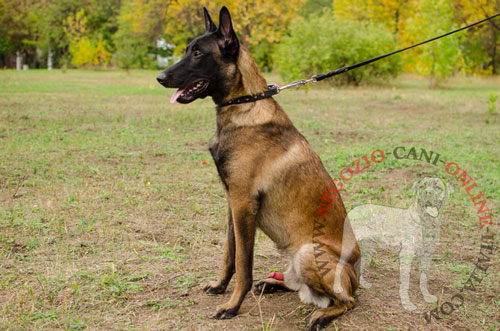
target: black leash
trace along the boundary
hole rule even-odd
[[[221,107],[236,104],[252,102],[267,98],[277,94],[284,89],[303,86],[310,82],[317,82],[330,77],[344,73],[356,68],[369,64],[387,57],[410,49],[447,36],[469,28],[500,16],[500,12],[498,14],[491,16],[479,21],[458,29],[410,46],[367,60],[358,63],[353,65],[342,67],[326,73],[312,76],[312,77],[306,80],[302,80],[296,81],[281,87],[275,84],[268,86],[268,90],[258,94],[245,96],[234,99],[220,105]]]

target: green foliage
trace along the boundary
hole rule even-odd
[[[139,38],[134,38],[134,35],[126,24],[120,24],[119,30],[116,34],[114,40],[116,47],[116,65],[121,68],[127,70],[134,68],[152,69],[156,68],[155,59],[148,54],[148,48],[143,47],[145,43]]]
[[[444,80],[450,77],[456,69],[461,58],[459,42],[460,35],[455,34],[434,41],[415,50],[411,55],[411,59],[415,66],[416,71],[420,74],[430,77],[429,87],[436,87]],[[412,43],[425,40],[450,31],[456,29],[457,25],[453,21],[453,6],[448,0],[421,0],[418,9],[413,18],[408,20],[408,25],[406,31]]]
[[[272,44],[263,40],[262,42],[252,47],[252,56],[260,68],[264,71],[269,71],[273,68],[272,49]]]
[[[114,41],[117,49],[117,54],[116,63],[120,68],[128,70],[134,67],[141,67],[141,61],[145,54],[141,53],[140,43],[137,39],[132,37],[132,32],[130,26],[126,22],[120,21],[119,25],[119,29],[114,37]]]
[[[489,96],[488,106],[488,110],[490,114],[495,114],[496,112],[497,102],[499,95],[493,94],[495,93],[490,93]]]
[[[495,75],[499,74],[500,54],[498,50],[498,42],[500,39],[500,27],[498,24],[498,19],[477,26],[467,31],[461,43],[461,49],[465,63],[464,68],[467,73],[474,73],[486,75]],[[476,1],[464,0],[451,0],[455,9],[455,19],[461,26],[465,22],[474,22],[484,19],[486,15],[492,15],[499,12],[500,6],[500,0],[480,0]]]
[[[334,18],[331,13],[327,12],[320,17],[307,19],[295,22],[290,28],[291,34],[283,39],[276,49],[274,56],[275,65],[285,80],[299,79],[314,74],[326,72],[344,66],[352,64],[395,50],[396,46],[391,34],[382,26],[370,24],[366,24]],[[366,79],[394,77],[398,75],[402,67],[400,57],[396,55],[364,67],[353,70],[337,78],[337,82],[357,85]]]
[[[118,18],[118,30],[114,36],[114,40],[116,47],[116,52],[117,56],[116,63],[119,67],[127,70],[131,68],[137,68],[152,69],[156,68],[155,58],[154,55],[160,53],[155,46],[157,39],[161,37],[162,31],[162,23],[164,18],[166,2],[158,0],[143,1],[133,0],[123,1]]]
[[[313,15],[320,15],[326,10],[331,10],[332,8],[332,3],[334,3],[330,0],[307,0],[304,4],[302,8],[302,12],[301,16],[306,17]]]
[[[473,73],[485,75],[498,74],[498,66],[500,62],[500,52],[496,51],[498,40],[500,40],[500,30],[498,31],[492,26],[485,29],[484,28],[478,32],[470,33],[462,41],[460,45],[461,52],[464,60],[464,68],[467,73]]]
[[[0,55],[13,54],[19,51],[25,51],[31,49],[30,45],[26,45],[24,42],[32,39],[33,33],[32,25],[33,23],[31,18],[29,5],[26,1],[8,0],[0,0]]]

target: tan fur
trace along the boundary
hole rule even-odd
[[[227,96],[224,101],[228,101],[242,96],[259,94],[267,89],[267,83],[247,49],[241,45],[236,66],[230,65],[225,66],[219,53],[218,56],[218,61],[224,69],[226,77],[236,76],[236,81],[231,81],[230,86],[230,92]],[[275,112],[271,100],[265,99],[256,103],[242,104],[226,107],[225,112],[231,113],[228,120],[236,126],[249,126],[267,123],[271,121]],[[234,70],[238,72],[234,76]]]
[[[259,93],[263,91],[267,88],[267,84],[265,79],[262,75],[257,65],[244,45],[240,45],[239,54],[237,63],[237,67],[242,79],[243,88],[245,92],[251,95]]]
[[[266,107],[269,103],[264,102],[260,102],[255,105],[250,105],[246,104],[235,106],[230,118],[230,121],[236,126],[251,126],[263,124],[270,122],[273,118],[274,113],[272,108]]]

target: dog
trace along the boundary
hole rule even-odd
[[[452,186],[447,185],[441,178],[425,177],[413,183],[412,188],[415,198],[409,207],[405,209],[368,204],[355,207],[348,214],[348,218],[361,248],[362,255],[360,269],[360,284],[367,289],[372,285],[364,279],[363,275],[374,251],[378,247],[395,248],[399,249],[400,277],[399,293],[402,306],[409,311],[414,311],[418,308],[409,299],[410,274],[412,261],[416,256],[420,257],[420,290],[426,302],[437,302],[437,297],[429,293],[427,283],[432,256],[440,238],[441,219],[444,206],[452,191]]]
[[[355,305],[353,294],[358,286],[358,275],[354,266],[360,258],[359,248],[352,231],[345,235],[344,228],[350,228],[345,219],[347,214],[340,195],[333,201],[322,239],[325,252],[322,258],[328,261],[331,272],[325,275],[321,274],[315,262],[312,239],[314,225],[320,216],[316,212],[318,202],[332,181],[321,161],[304,136],[300,134],[278,103],[271,97],[247,103],[226,105],[228,101],[247,95],[254,95],[267,91],[267,83],[247,49],[240,43],[234,30],[229,12],[225,6],[220,11],[218,28],[204,7],[205,34],[194,39],[187,47],[185,55],[180,61],[160,73],[156,79],[166,88],[179,88],[169,101],[186,104],[200,98],[211,97],[216,105],[216,131],[209,143],[209,149],[214,161],[228,201],[228,223],[222,271],[218,280],[203,287],[209,294],[222,294],[235,272],[236,276],[235,288],[229,301],[217,307],[215,319],[229,319],[236,315],[247,293],[252,287],[253,252],[256,229],[260,228],[276,245],[278,250],[289,258],[289,267],[282,277],[264,279],[256,284],[256,289],[263,292],[270,292],[278,289],[298,291],[303,302],[315,304],[321,308],[313,313],[307,326],[307,330],[317,330]],[[337,263],[342,263],[344,267],[339,279],[343,292],[339,294],[333,291],[333,271]],[[343,237],[353,248],[351,254],[340,262],[340,253]]]

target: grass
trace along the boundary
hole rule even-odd
[[[200,283],[216,278],[220,270],[225,232],[226,202],[215,168],[207,149],[207,142],[215,131],[215,114],[212,101],[207,99],[184,105],[167,103],[173,91],[164,89],[155,83],[156,72],[59,71],[0,72],[0,330],[68,329],[73,330],[216,329],[300,329],[314,307],[302,305],[294,293],[276,294],[256,300],[249,294],[241,309],[241,314],[232,321],[211,320],[216,305],[226,301],[233,287],[222,297],[207,296],[197,287]],[[455,78],[444,89],[428,90],[425,81],[413,76],[404,76],[394,82],[357,88],[334,88],[319,84],[308,89],[284,92],[276,97],[333,175],[356,159],[377,149],[389,151],[398,146],[423,148],[441,153],[443,159],[456,162],[474,177],[485,196],[496,222],[500,211],[500,115],[489,110],[492,95],[500,95],[499,78]],[[367,201],[403,207],[409,204],[408,188],[417,175],[438,174],[456,187],[446,210],[439,245],[430,278],[431,293],[443,291],[443,298],[449,298],[472,270],[479,248],[479,233],[475,211],[466,193],[439,169],[413,161],[389,159],[350,180],[342,196],[348,209]],[[401,309],[397,290],[398,268],[394,252],[378,251],[368,274],[374,285],[371,289],[358,291],[358,307],[330,325],[330,329],[406,329],[424,324],[423,318]],[[494,254],[487,276],[475,293],[467,293],[465,308],[433,324],[433,329],[499,329],[498,254]],[[258,234],[254,278],[261,278],[273,270],[283,270],[285,263],[265,236]],[[420,309],[434,308],[422,301],[414,272],[411,297]],[[277,76],[269,76],[267,81],[281,83]]]

